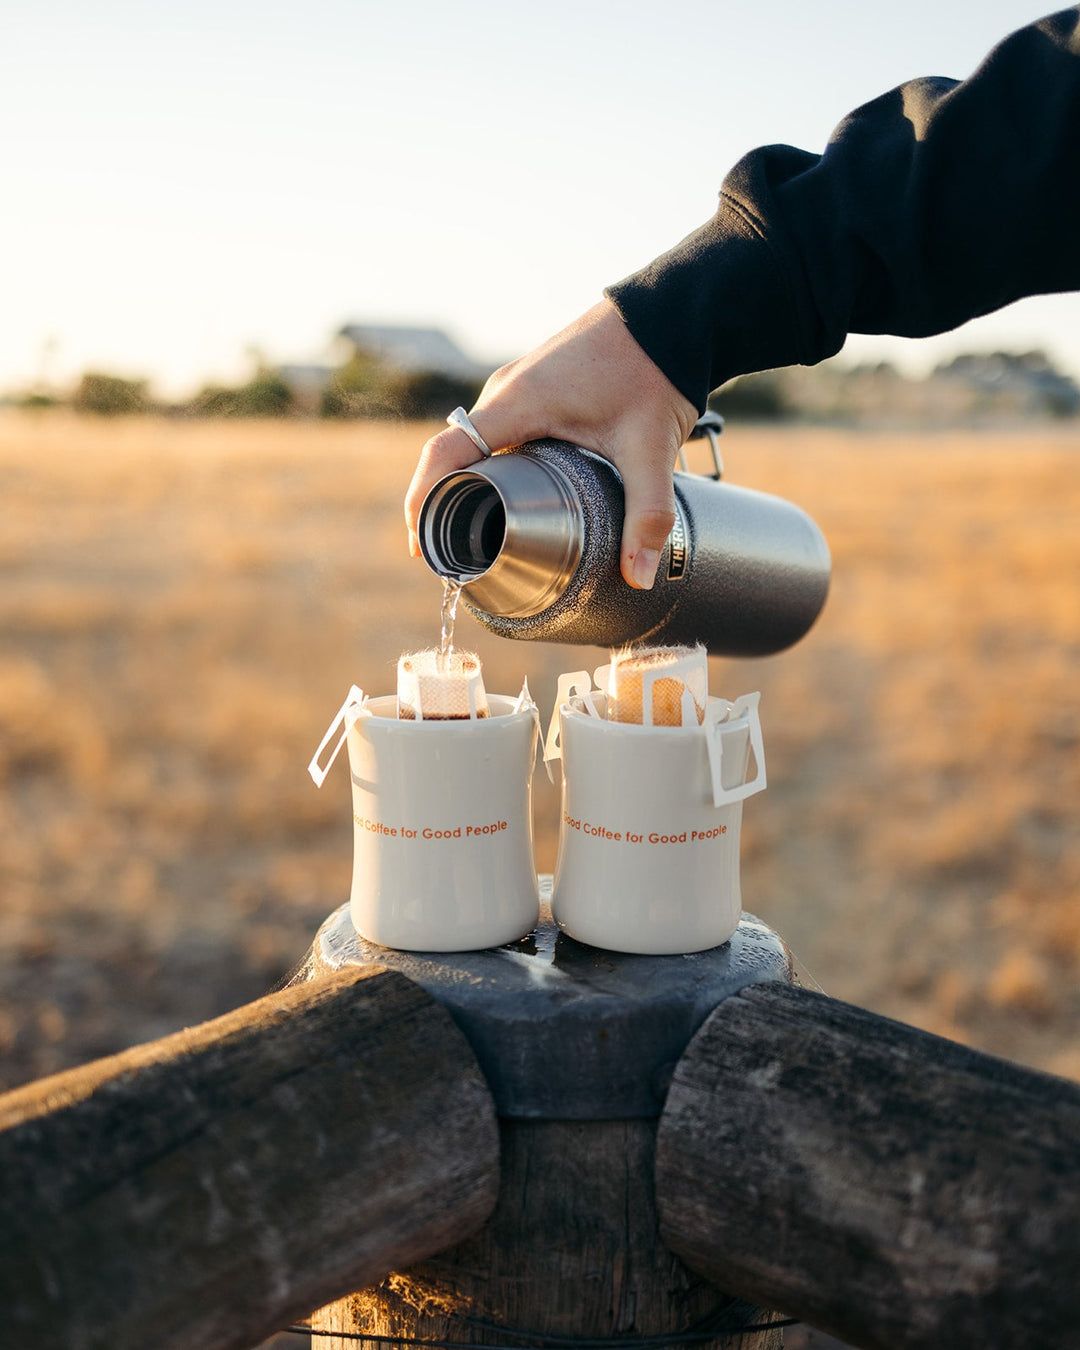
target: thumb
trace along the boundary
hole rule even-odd
[[[625,514],[622,535],[621,558],[621,572],[628,584],[639,589],[651,589],[654,583],[660,556],[675,522],[675,507],[672,470],[660,463],[645,461],[624,467]]]

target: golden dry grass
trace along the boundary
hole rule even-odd
[[[349,684],[389,693],[397,654],[436,640],[440,584],[405,554],[399,503],[425,429],[390,425],[104,423],[11,414],[0,416],[0,1075],[6,1086],[212,1015],[262,992],[300,958],[317,924],[348,895],[352,837],[345,775],[334,774],[318,794],[304,766]],[[713,662],[713,692],[762,691],[771,788],[746,806],[743,901],[788,938],[806,970],[831,993],[1040,1066],[1080,1077],[1080,695],[1080,432],[1075,429],[1003,436],[889,437],[818,431],[732,431],[725,449],[732,479],[792,497],[819,518],[834,551],[835,587],[819,627],[792,652],[764,662]],[[491,692],[516,692],[526,674],[547,718],[558,671],[599,664],[600,651],[499,642],[462,620],[458,638],[480,650]],[[540,867],[553,866],[558,799],[540,771],[535,785]]]

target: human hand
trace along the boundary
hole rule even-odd
[[[653,586],[660,554],[674,523],[673,471],[678,451],[695,423],[696,410],[637,344],[612,303],[606,299],[529,354],[493,373],[469,416],[487,445],[494,451],[544,437],[562,439],[602,455],[618,468],[625,488],[625,512],[621,551],[621,573],[630,586],[647,589]],[[447,427],[424,445],[405,500],[412,556],[420,556],[417,528],[420,509],[428,492],[442,476],[475,463],[480,457],[473,443],[462,430]]]

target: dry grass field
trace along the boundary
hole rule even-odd
[[[211,1016],[265,992],[301,957],[319,921],[346,898],[352,857],[347,775],[336,771],[317,793],[304,767],[349,684],[389,693],[398,652],[437,640],[440,584],[406,553],[398,506],[425,428],[384,424],[102,422],[0,414],[0,1085],[8,1086]],[[786,936],[807,975],[830,993],[1031,1064],[1080,1078],[1080,428],[924,437],[732,429],[725,450],[732,480],[788,495],[816,515],[834,548],[834,590],[818,628],[792,652],[759,663],[714,662],[713,692],[761,691],[771,787],[745,809],[744,903]],[[515,693],[526,674],[547,718],[558,671],[599,663],[600,652],[501,642],[462,620],[458,640],[481,651],[489,690]],[[534,786],[541,869],[553,866],[557,799],[540,770]]]

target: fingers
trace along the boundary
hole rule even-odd
[[[405,516],[409,534],[409,551],[414,558],[421,555],[417,531],[420,511],[429,490],[445,475],[482,461],[483,456],[465,432],[457,428],[447,427],[428,440],[423,447],[405,499]],[[505,448],[493,434],[481,412],[474,416],[470,414],[470,419],[478,432],[492,450]]]
[[[405,498],[405,515],[409,536],[409,552],[414,557],[420,557],[420,551],[417,531],[420,509],[431,487],[446,474],[468,466],[481,458],[477,449],[463,432],[457,429],[447,428],[428,440],[423,447]]]
[[[527,375],[523,377],[513,364],[495,372],[485,385],[469,417],[474,427],[492,452],[503,450],[532,438],[542,430],[543,400],[534,396]],[[457,428],[447,427],[428,440],[422,450],[405,499],[405,516],[409,534],[409,549],[413,557],[421,556],[417,530],[421,507],[432,487],[445,475],[482,461],[483,456],[465,432]]]
[[[621,572],[630,586],[651,588],[660,556],[674,521],[674,497],[671,477],[676,451],[693,425],[695,410],[635,341],[612,303],[603,301],[530,354],[498,370],[488,381],[469,417],[492,451],[503,450],[546,435],[593,450],[613,462],[622,476],[627,495],[621,557]],[[448,428],[430,439],[423,448],[404,503],[412,555],[420,555],[417,531],[420,512],[427,494],[442,476],[477,463],[481,454],[463,431]]]

